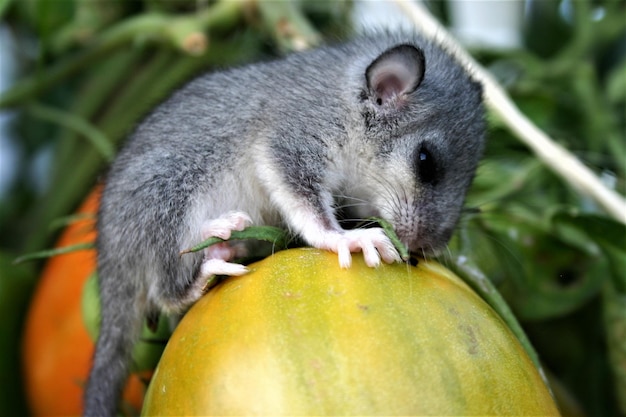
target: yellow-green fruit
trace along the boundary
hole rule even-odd
[[[416,268],[401,264],[368,268],[360,255],[355,255],[351,269],[341,270],[335,254],[311,249],[296,249],[280,252],[251,266],[249,275],[228,279],[196,303],[183,319],[170,340],[155,373],[144,402],[143,415],[533,415],[538,416],[559,415],[554,402],[536,369],[515,337],[493,310],[457,277],[437,263],[421,261]]]

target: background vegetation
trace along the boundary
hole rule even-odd
[[[0,200],[0,415],[20,415],[26,411],[19,386],[19,340],[21,324],[41,263],[15,265],[10,262],[18,255],[51,247],[59,230],[58,221],[68,215],[95,184],[128,131],[152,106],[195,73],[267,58],[327,40],[343,39],[353,34],[349,22],[350,2],[237,2],[198,0],[19,0],[0,0],[0,19],[13,44],[11,51],[18,65],[15,83],[0,95],[0,110],[12,114],[11,137],[19,151],[18,171]],[[468,200],[466,213],[443,261],[465,273],[484,274],[496,285],[529,336],[570,415],[611,416],[626,414],[626,230],[623,222],[604,213],[593,200],[567,185],[511,134],[501,118],[491,116],[488,148]],[[497,77],[518,105],[535,123],[588,165],[609,187],[626,194],[626,7],[624,1],[548,0],[527,3],[524,25],[524,48],[506,51],[472,50],[473,55]],[[432,12],[446,23],[449,10],[445,2],[429,2]]]

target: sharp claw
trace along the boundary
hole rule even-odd
[[[362,245],[362,249],[364,257],[366,264],[370,267],[375,267],[379,266],[380,262],[380,257],[378,252],[375,246],[368,242],[363,242],[366,243]]]
[[[350,268],[352,259],[351,258],[351,253],[347,245],[340,244],[337,249],[340,267],[345,269]]]
[[[393,263],[399,261],[400,257],[396,249],[388,238],[381,229],[357,229],[340,233],[332,232],[324,235],[317,247],[327,249],[337,253],[339,260],[339,264],[341,268],[349,268],[351,265],[351,253],[362,251],[364,256],[365,263],[370,267],[377,267],[381,264],[381,259],[386,263]]]
[[[379,249],[379,251],[380,255],[385,263],[391,264],[397,262],[401,260],[400,256],[395,247],[386,245]]]

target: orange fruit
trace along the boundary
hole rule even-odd
[[[94,249],[77,251],[52,257],[45,264],[30,305],[25,325],[22,354],[26,397],[33,416],[50,416],[54,415],[77,416],[82,414],[83,390],[91,365],[94,343],[87,330],[81,309],[81,300],[84,285],[96,269],[96,254]],[[87,216],[74,222],[65,229],[56,244],[57,248],[83,243],[93,243],[96,237],[95,218],[99,202],[100,188],[95,188],[79,208],[78,213]],[[131,374],[124,393],[125,413],[138,414],[141,408],[147,375]]]

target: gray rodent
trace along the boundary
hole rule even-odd
[[[453,231],[483,149],[485,126],[481,86],[447,51],[418,34],[377,33],[342,44],[289,55],[282,59],[200,76],[182,87],[144,119],[120,152],[106,178],[98,219],[97,258],[102,310],[101,330],[85,395],[85,416],[114,416],[128,370],[131,350],[144,318],[160,311],[181,313],[200,297],[207,278],[214,274],[237,275],[247,272],[244,266],[230,263],[237,249],[227,245],[181,257],[178,252],[213,234],[227,239],[231,230],[240,229],[251,223],[284,226],[312,246],[337,252],[341,267],[350,267],[351,252],[362,251],[369,266],[400,260],[397,251],[379,228],[343,230],[335,214],[341,208],[354,218],[381,217],[389,221],[411,252],[431,255],[445,247]]]

